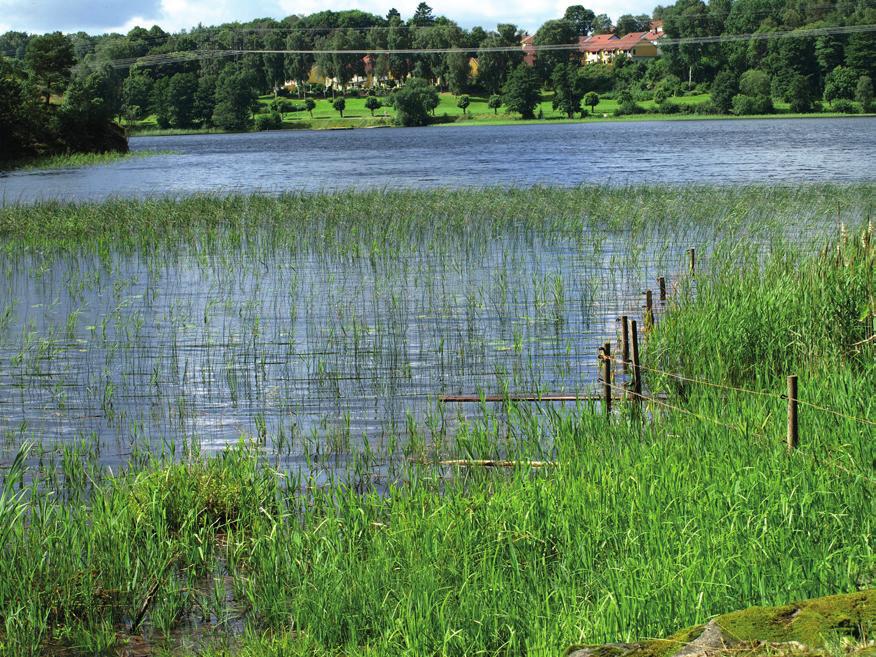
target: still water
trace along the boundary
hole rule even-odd
[[[506,126],[445,126],[427,129],[366,129],[347,131],[289,131],[242,134],[132,138],[133,151],[171,151],[175,154],[141,158],[99,167],[0,174],[0,203],[28,202],[40,199],[96,200],[112,196],[180,195],[204,192],[271,192],[377,188],[459,187],[604,184],[756,184],[872,180],[872,157],[876,149],[876,118],[800,119],[682,121]]]
[[[95,253],[87,248],[57,252],[9,249],[0,260],[0,464],[9,460],[23,440],[34,440],[48,447],[84,443],[110,463],[125,462],[136,449],[178,451],[185,442],[213,452],[245,435],[259,436],[292,461],[368,443],[377,451],[417,430],[429,441],[439,440],[478,410],[477,405],[441,404],[444,393],[597,392],[596,348],[606,339],[615,339],[619,314],[641,315],[642,292],[664,274],[672,287],[685,270],[685,247],[715,241],[708,225],[680,223],[631,243],[620,224],[607,233],[518,227],[495,232],[469,221],[453,239],[437,241],[425,231],[401,240],[408,248],[354,258],[321,249],[313,234],[291,249],[258,234],[238,245],[182,244],[154,251]],[[110,196],[336,189],[663,183],[788,183],[872,180],[872,155],[876,150],[876,119],[820,119],[804,120],[664,122],[271,133],[132,139],[132,149],[176,152],[91,168],[13,173],[0,178],[0,197],[7,203],[45,199],[94,200]]]

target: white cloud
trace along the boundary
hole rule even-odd
[[[398,9],[404,18],[411,17],[420,0],[367,0],[356,2],[348,0],[159,0],[104,0],[100,4],[88,0],[0,0],[1,31],[16,29],[38,32],[58,29],[71,32],[82,28],[93,33],[109,31],[126,32],[137,24],[147,28],[156,23],[169,32],[201,25],[212,25],[235,20],[243,21],[263,17],[281,18],[293,14],[308,14],[327,9],[335,10],[356,9],[384,16],[392,6]],[[474,3],[469,0],[436,0],[430,3],[436,15],[445,15],[466,27],[477,25],[492,30],[498,22],[515,24],[531,32],[548,19],[560,17],[568,5],[581,3],[598,13],[605,13],[614,18],[625,13],[650,13],[656,0],[622,0],[615,2],[600,0],[595,3],[579,0],[551,0],[546,3],[534,3],[530,0],[484,0]]]

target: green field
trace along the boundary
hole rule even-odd
[[[788,118],[818,117],[831,118],[846,117],[850,115],[826,111],[815,114],[791,114],[788,103],[776,101],[777,114],[739,117],[709,114],[646,114],[623,116],[613,115],[619,103],[612,99],[602,99],[591,114],[589,107],[586,116],[569,119],[562,113],[552,108],[551,93],[543,93],[543,99],[536,110],[536,115],[541,111],[543,119],[523,120],[501,108],[496,113],[488,107],[486,97],[470,95],[471,102],[465,114],[456,104],[459,97],[446,93],[440,94],[440,103],[434,112],[439,125],[444,121],[454,125],[519,125],[544,123],[572,123],[602,121],[635,121],[713,119]],[[364,105],[366,99],[361,97],[346,98],[346,108],[342,117],[333,107],[330,98],[314,98],[316,105],[312,116],[306,111],[283,113],[283,129],[332,129],[384,127],[393,125],[395,114],[392,107],[382,107],[374,112],[374,117]],[[166,135],[219,132],[212,129],[158,129],[153,115],[131,126],[135,135]],[[677,105],[699,105],[709,100],[708,93],[672,98]],[[258,103],[267,111],[274,96],[262,96]],[[638,103],[646,110],[653,110],[657,105],[652,99]],[[304,102],[293,97],[290,101],[299,105]]]
[[[18,258],[32,257],[48,272],[54,259],[101,258],[100,290],[126,289],[113,273],[123,258],[145,258],[153,273],[190,255],[206,269],[235,269],[239,258],[261,272],[271,252],[292,260],[319,256],[336,264],[339,280],[369,273],[387,288],[403,254],[421,255],[449,272],[474,267],[490,242],[508,238],[527,246],[538,234],[566,245],[572,258],[593,258],[593,289],[638,283],[618,271],[653,271],[671,276],[670,298],[641,347],[650,402],[618,403],[609,418],[599,401],[557,406],[506,403],[490,406],[437,441],[435,427],[410,422],[398,441],[380,451],[368,443],[305,443],[305,472],[284,468],[274,438],[255,434],[211,458],[194,445],[182,452],[159,449],[110,470],[89,440],[61,446],[4,444],[10,458],[0,495],[0,655],[115,655],[123,649],[169,655],[561,655],[567,646],[662,637],[736,609],[872,588],[876,571],[873,510],[876,408],[876,329],[876,234],[868,218],[876,189],[868,184],[788,188],[603,188],[360,193],[116,201],[75,205],[55,203],[0,208],[0,239],[10,277]],[[0,362],[15,377],[41,362],[40,329],[10,331],[8,310],[0,318],[0,343],[21,356]],[[789,373],[800,376],[800,448],[790,453],[785,446],[787,400],[782,397]],[[549,291],[533,276],[530,284],[545,308],[578,301]],[[506,290],[492,281],[475,303],[497,309]],[[700,257],[693,277],[679,248],[696,244]],[[464,467],[458,461],[506,460],[509,467]],[[625,251],[604,252],[614,236],[624,236]],[[372,326],[373,335],[391,341],[392,326]],[[873,628],[848,627],[848,634],[868,637]],[[618,364],[614,382],[620,392],[626,380]],[[134,343],[118,348],[125,359],[136,353]]]

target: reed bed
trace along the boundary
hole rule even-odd
[[[876,564],[873,550],[876,360],[867,322],[874,305],[874,255],[867,220],[873,189],[866,186],[763,189],[502,190],[131,201],[0,209],[6,308],[0,307],[0,383],[14,395],[0,409],[7,417],[0,512],[0,655],[113,654],[141,650],[181,655],[555,655],[572,645],[667,635],[727,610],[872,587]],[[487,390],[595,385],[596,346],[615,335],[614,314],[641,315],[641,290],[660,274],[670,276],[672,294],[644,348],[649,387],[668,395],[664,403],[621,404],[609,420],[598,403],[481,405],[469,414],[446,408],[434,396],[474,380]],[[800,374],[801,400],[841,414],[801,407],[799,450],[785,450],[783,376]],[[412,388],[423,396],[382,406],[381,421],[357,435],[355,394],[381,404]],[[216,404],[239,420],[237,444],[213,423]],[[694,278],[684,271],[684,248],[697,245],[703,267]],[[515,467],[463,468],[447,463],[474,459],[511,461]],[[307,390],[319,399],[306,432],[299,397]],[[422,360],[439,386],[413,375]]]

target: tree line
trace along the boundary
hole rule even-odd
[[[495,111],[502,107],[531,119],[542,90],[551,90],[555,108],[570,116],[596,104],[600,94],[618,99],[620,114],[641,111],[640,100],[655,100],[663,112],[682,111],[672,99],[682,94],[710,92],[711,102],[697,111],[745,114],[771,112],[774,98],[788,101],[796,111],[809,112],[821,101],[848,108],[854,99],[866,108],[872,101],[872,81],[876,67],[876,36],[873,32],[662,46],[662,56],[644,62],[618,57],[609,63],[583,64],[578,50],[539,51],[532,62],[524,62],[523,31],[511,24],[466,29],[422,3],[408,19],[393,8],[384,17],[357,10],[327,11],[275,20],[267,18],[169,33],[158,27],[133,29],[126,34],[89,35],[85,33],[34,35],[14,31],[1,35],[0,130],[4,151],[100,149],[112,144],[110,120],[136,121],[152,115],[160,127],[214,127],[238,131],[252,127],[260,95],[281,93],[286,82],[294,81],[299,101],[286,107],[301,111],[313,110],[312,96],[370,92],[350,85],[370,73],[384,101],[370,101],[372,108],[392,104],[401,123],[422,125],[437,104],[437,90],[459,95],[482,94]],[[615,21],[579,5],[570,6],[561,17],[546,21],[532,36],[534,46],[574,44],[588,35],[647,31],[654,20],[661,20],[669,39],[725,35],[787,33],[815,28],[876,24],[876,11],[867,0],[840,0],[827,5],[821,0],[677,0],[673,5],[657,6],[651,15],[623,15]],[[346,53],[249,53],[225,57],[183,57],[179,54],[218,50],[309,51],[382,50],[437,50],[463,48],[466,52],[361,55]],[[330,87],[308,83],[313,68],[335,83]],[[111,66],[119,61],[133,62],[127,69]],[[335,108],[344,113],[343,103],[335,98]],[[153,57],[150,64],[136,60]]]

